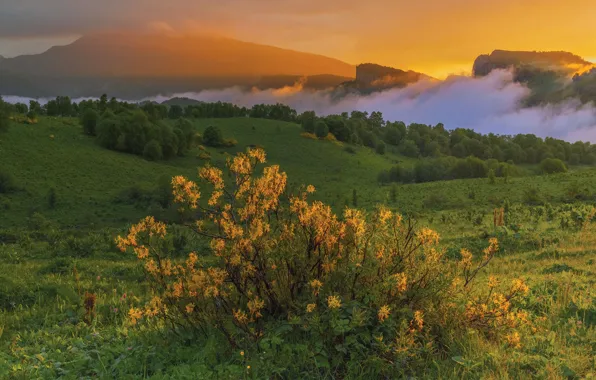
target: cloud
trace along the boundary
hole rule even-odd
[[[304,82],[300,81],[294,86],[276,90],[258,90],[246,91],[236,88],[177,94],[153,97],[145,100],[163,101],[175,96],[184,97],[209,102],[222,101],[248,107],[262,103],[274,104],[278,102],[286,104],[300,111],[314,110],[320,115],[338,114],[355,110],[372,112],[377,111],[382,112],[385,120],[430,124],[444,123],[447,129],[468,128],[484,133],[492,133],[506,135],[529,133],[542,137],[554,137],[572,142],[579,141],[588,141],[596,143],[596,109],[593,104],[581,104],[576,99],[559,104],[526,108],[520,107],[520,101],[529,94],[529,89],[521,84],[513,82],[513,75],[510,71],[496,70],[486,77],[480,78],[461,76],[452,76],[443,81],[420,81],[402,89],[393,89],[366,96],[348,95],[338,100],[331,91],[309,91],[302,88]],[[28,101],[22,98],[5,97],[7,101]]]

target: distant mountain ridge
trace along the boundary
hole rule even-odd
[[[74,96],[97,96],[104,92],[110,92],[116,96],[128,94],[153,92],[158,87],[163,94],[178,91],[197,91],[208,88],[227,87],[233,85],[255,86],[263,77],[280,76],[310,76],[325,75],[346,78],[355,78],[355,67],[339,60],[319,55],[225,38],[206,36],[185,36],[177,37],[162,35],[123,34],[96,34],[83,37],[69,45],[54,47],[43,53],[0,60],[0,93],[17,95],[40,96],[63,94]]]

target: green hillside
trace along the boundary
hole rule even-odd
[[[65,225],[83,227],[119,226],[155,212],[160,207],[150,201],[141,207],[116,201],[118,197],[133,187],[148,192],[154,191],[160,182],[179,174],[194,179],[198,168],[208,162],[198,158],[200,151],[197,147],[184,156],[167,161],[153,162],[133,155],[107,150],[97,145],[93,138],[83,135],[77,119],[44,117],[35,125],[13,124],[9,132],[0,136],[0,168],[13,176],[19,189],[15,193],[0,195],[0,201],[5,207],[0,227],[23,226],[30,215],[38,212]],[[262,146],[268,154],[268,163],[280,165],[290,178],[290,186],[313,184],[318,190],[315,197],[330,204],[339,212],[346,204],[353,205],[353,191],[356,190],[358,207],[369,209],[380,203],[389,203],[391,207],[403,211],[421,213],[449,209],[477,207],[487,210],[500,204],[507,199],[512,202],[521,202],[525,188],[538,188],[548,202],[557,203],[564,201],[571,187],[584,188],[596,182],[596,169],[580,168],[557,175],[510,178],[506,185],[500,177],[497,184],[491,185],[487,179],[456,180],[389,186],[380,186],[377,181],[378,173],[398,163],[412,164],[416,161],[391,152],[380,156],[369,148],[351,146],[352,152],[346,151],[347,146],[327,141],[318,141],[302,137],[300,125],[263,119],[233,118],[229,119],[201,119],[195,122],[196,130],[201,134],[210,125],[219,127],[225,136],[238,140],[238,145],[232,148],[205,148],[211,155],[210,164],[222,167],[227,157],[254,145]],[[47,197],[51,187],[55,189],[58,204],[53,208],[48,208]],[[393,203],[391,198],[392,191],[398,193]]]
[[[379,378],[588,378],[594,374],[596,241],[595,204],[596,167],[571,166],[569,172],[549,175],[531,175],[535,167],[526,167],[527,176],[449,180],[423,183],[380,185],[378,174],[398,164],[413,168],[420,160],[401,156],[391,144],[383,155],[368,147],[304,137],[302,127],[294,123],[245,117],[191,120],[194,130],[204,136],[209,125],[219,127],[224,138],[238,141],[233,148],[195,146],[184,156],[162,161],[149,161],[139,156],[102,148],[94,138],[84,134],[77,118],[42,117],[36,125],[13,122],[0,138],[0,186],[12,177],[10,191],[0,191],[0,378],[322,378],[368,379]],[[396,261],[407,281],[406,293],[392,301],[390,310],[378,308],[386,302],[367,296],[386,297],[376,286],[386,282],[378,244],[383,244],[387,253],[433,233],[423,229],[410,236],[407,229],[389,232],[371,241],[368,265],[353,264],[361,256],[339,257],[337,275],[327,276],[319,298],[298,272],[284,269],[302,260],[301,251],[314,241],[297,233],[289,242],[277,235],[257,247],[268,254],[252,279],[283,273],[305,286],[304,295],[290,303],[296,316],[263,309],[264,318],[248,324],[262,330],[264,335],[251,335],[253,330],[236,329],[233,337],[220,333],[240,311],[231,309],[225,323],[187,330],[147,318],[137,321],[134,313],[152,313],[143,307],[157,295],[168,296],[151,278],[132,252],[122,253],[115,247],[114,238],[148,214],[169,222],[163,246],[172,262],[188,266],[189,252],[197,252],[197,269],[220,265],[211,240],[196,234],[196,226],[183,219],[174,206],[160,204],[172,176],[182,175],[198,182],[205,203],[211,187],[198,179],[198,169],[207,163],[223,169],[227,157],[257,145],[267,152],[267,165],[278,164],[288,175],[288,189],[296,194],[302,184],[313,184],[317,190],[309,199],[327,202],[339,216],[337,220],[313,204],[312,220],[330,228],[324,238],[334,241],[334,226],[346,205],[370,212],[380,203],[405,215],[404,228],[413,219],[416,228],[430,227],[440,235],[440,245],[414,250],[415,261]],[[470,271],[449,278],[464,262],[465,249],[473,253],[473,263],[480,266],[473,285],[454,296],[448,289],[459,279],[469,279]],[[479,324],[467,300],[506,310],[506,318]],[[234,302],[247,310],[256,305],[221,297],[202,303],[198,313],[221,310],[221,302]],[[498,297],[513,283],[523,295],[510,293],[505,300]],[[304,269],[312,276],[322,247]],[[182,301],[169,306],[173,313],[194,306]],[[368,219],[370,237],[382,222]],[[486,256],[495,255],[490,265],[482,266]],[[279,286],[280,295],[292,287]],[[174,284],[173,274],[163,277]]]

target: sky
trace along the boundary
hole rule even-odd
[[[41,52],[53,45],[68,44],[79,36],[96,31],[128,29],[172,33],[209,33],[287,48],[327,55],[353,64],[372,62],[395,67],[420,71],[438,77],[469,72],[476,56],[497,49],[524,50],[567,50],[596,61],[596,29],[592,26],[596,15],[596,2],[592,0],[434,0],[217,0],[55,0],[0,0],[0,55],[7,57]]]

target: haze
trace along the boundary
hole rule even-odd
[[[423,0],[414,2],[401,0],[375,0],[366,2],[349,0],[318,1],[310,0],[245,0],[241,1],[173,0],[167,2],[155,0],[107,0],[100,2],[73,0],[56,0],[41,2],[37,0],[3,1],[0,17],[0,54],[6,57],[41,52],[53,45],[70,43],[79,36],[93,31],[121,29],[150,30],[168,33],[209,33],[334,57],[353,64],[369,61],[391,66],[418,70],[437,77],[445,77],[448,73],[469,73],[471,61],[479,54],[498,48],[517,50],[567,50],[586,57],[596,57],[596,48],[593,43],[596,33],[593,22],[596,17],[596,3],[590,0],[503,1]]]

